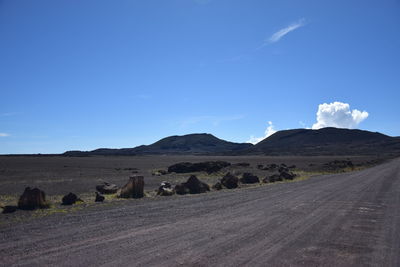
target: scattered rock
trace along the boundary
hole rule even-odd
[[[272,171],[276,170],[279,166],[277,164],[273,163],[271,164],[269,164],[264,167],[263,170],[267,170]]]
[[[171,184],[169,182],[163,181],[165,182],[162,182],[158,190],[157,195],[164,196],[170,196],[174,194],[175,194],[175,190],[173,189]]]
[[[46,201],[44,192],[37,188],[31,189],[30,187],[26,187],[23,193],[20,197],[18,203],[18,208],[24,210],[32,210],[38,208],[47,208],[50,206],[49,205]]]
[[[264,166],[262,164],[258,164],[260,165],[257,165],[257,169],[262,170],[263,170]]]
[[[105,199],[105,197],[99,193],[97,192],[95,192],[96,194],[95,202],[103,202]]]
[[[119,188],[118,187],[117,185],[106,182],[103,182],[103,183],[96,186],[96,190],[102,194],[113,194],[117,192]]]
[[[212,188],[216,190],[222,190],[223,188],[221,183],[220,182],[216,182],[218,183],[214,184]]]
[[[284,172],[280,172],[280,177],[287,180],[292,180],[294,179],[296,175],[293,173],[289,171],[282,171]]]
[[[289,170],[288,168],[284,166],[280,166],[278,170],[279,173],[286,172],[290,171]]]
[[[324,164],[324,167],[330,170],[338,170],[348,168],[354,168],[354,165],[351,160],[335,160]]]
[[[70,192],[69,194],[65,195],[62,199],[62,205],[71,205],[75,204],[78,200],[78,198],[76,194]]]
[[[15,212],[16,211],[18,207],[16,206],[4,206],[3,209],[2,213],[4,214],[11,213]]]
[[[210,191],[210,189],[209,185],[205,183],[200,181],[195,175],[193,175],[188,178],[187,182],[186,182],[176,186],[175,189],[176,193],[181,195],[189,193],[191,194],[195,194],[204,193],[208,191]]]
[[[242,163],[237,163],[233,164],[234,166],[243,167],[249,167],[250,165],[250,163],[240,162]]]
[[[268,176],[263,180],[266,181],[266,179],[269,183],[273,183],[278,181],[282,181],[282,177],[278,174],[274,174],[270,176],[268,178]]]
[[[175,186],[175,190],[176,194],[182,195],[189,194],[190,192],[190,190],[184,185],[186,184],[179,184]]]
[[[168,172],[171,173],[173,172],[178,173],[203,172],[202,171],[209,173],[208,174],[212,173],[217,172],[226,167],[230,166],[230,163],[223,161],[210,161],[206,162],[194,163],[187,162],[183,162],[172,165],[168,167]]]
[[[123,198],[142,198],[144,195],[144,177],[142,176],[131,176],[128,181],[126,185],[121,188],[118,197]]]
[[[244,173],[241,179],[240,178],[240,182],[244,184],[248,184],[259,183],[260,181],[258,177],[250,173]]]
[[[221,184],[225,187],[229,189],[233,189],[238,187],[239,178],[234,175],[230,173],[227,173],[221,180]]]

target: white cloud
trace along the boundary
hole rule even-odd
[[[355,128],[370,115],[365,111],[360,111],[356,109],[351,110],[349,104],[340,102],[334,102],[329,104],[325,103],[319,105],[317,113],[316,122],[312,127],[312,129],[318,129],[326,127],[347,128]]]
[[[247,143],[250,143],[255,144],[263,140],[276,132],[276,130],[275,130],[272,122],[270,121],[268,121],[268,126],[265,131],[265,135],[263,137],[259,137],[251,136]]]
[[[0,137],[6,137],[11,136],[9,134],[5,133],[0,133]]]
[[[286,27],[274,33],[268,40],[269,43],[273,43],[278,41],[283,37],[289,33],[305,25],[305,18],[301,19],[297,22],[293,23]]]

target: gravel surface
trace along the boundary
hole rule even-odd
[[[158,197],[153,199],[131,200],[111,205],[101,204],[89,209],[64,215],[54,215],[10,226],[0,226],[0,266],[18,265],[41,266],[118,266],[122,265],[133,266],[281,266],[400,266],[400,158],[390,162],[358,172],[315,177],[305,181],[219,192],[188,196]]]

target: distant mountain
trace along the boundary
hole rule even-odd
[[[144,145],[132,148],[114,149],[102,148],[87,152],[77,151],[68,151],[63,154],[67,156],[113,155],[160,155],[164,154],[185,155],[252,155],[256,154],[269,155],[377,155],[400,156],[400,137],[391,137],[380,133],[361,130],[346,129],[334,128],[330,127],[317,130],[305,129],[298,129],[279,131],[255,145],[244,143],[235,143],[222,140],[210,134],[192,134],[181,136],[171,136],[160,140],[150,145]]]
[[[400,137],[391,137],[380,133],[354,129],[344,129],[328,127],[317,130],[305,129],[299,129],[279,131],[250,148],[246,153],[273,155],[364,155],[387,154],[400,155]]]
[[[64,155],[69,156],[103,155],[143,155],[150,154],[148,155],[167,154],[190,154],[188,155],[197,154],[211,154],[216,155],[233,154],[239,151],[251,148],[254,145],[246,143],[235,143],[226,141],[218,138],[210,134],[190,134],[188,135],[167,137],[156,142],[150,145],[144,145],[132,148],[112,149],[102,148],[87,152],[77,151],[69,151],[64,153]]]

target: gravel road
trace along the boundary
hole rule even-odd
[[[363,171],[336,175],[315,177],[305,181],[188,196],[160,197],[152,199],[130,200],[111,205],[101,204],[93,208],[65,215],[56,215],[0,228],[0,265],[59,266],[161,266],[371,266],[400,266],[400,158]]]

